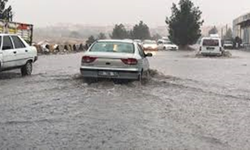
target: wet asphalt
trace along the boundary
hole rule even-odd
[[[40,56],[38,62],[34,64],[34,71],[31,77],[21,77],[19,70],[0,73],[0,149],[102,149],[116,149],[126,150],[130,149],[157,150],[166,149],[191,150],[195,149],[210,150],[233,150],[237,149],[246,150],[250,149],[250,61],[250,52],[232,50],[233,57],[229,58],[206,57],[199,58],[195,57],[195,52],[159,52],[153,57],[149,59],[151,66],[151,78],[146,84],[140,85],[137,81],[124,84],[117,84],[108,80],[103,80],[89,85],[84,82],[79,73],[81,53],[61,55]]]

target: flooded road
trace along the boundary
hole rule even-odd
[[[131,149],[200,149],[204,150],[208,149],[250,149],[250,143],[250,56],[250,52],[232,51],[233,58],[196,58],[194,52],[160,52],[150,59],[151,68],[156,71],[146,85],[141,86],[136,82],[125,84],[115,84],[110,81],[102,81],[89,85],[83,82],[79,74],[81,54],[41,56],[34,67],[34,72],[32,76],[23,78],[19,75],[19,71],[4,72],[0,74],[0,149],[120,149],[124,150]]]

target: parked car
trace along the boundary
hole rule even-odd
[[[143,50],[146,51],[158,51],[158,46],[156,41],[150,40],[145,40],[143,43]]]
[[[224,48],[223,47],[221,38],[217,37],[205,37],[201,39],[200,50],[199,52],[204,55],[222,55],[224,51]]]
[[[233,41],[227,40],[225,40],[223,45],[224,49],[233,49],[234,48],[234,44]]]
[[[161,50],[174,50],[174,51],[179,49],[179,47],[170,41],[163,40],[159,40],[158,43],[158,49]]]
[[[37,49],[34,47],[29,45],[20,37],[16,35],[6,34],[0,34],[0,71],[3,71],[15,69],[21,69],[21,74],[24,76],[31,75],[33,69],[32,64],[33,63],[37,60]]]
[[[146,55],[140,45],[136,42],[125,40],[99,40],[92,45],[84,54],[81,61],[81,66],[80,70],[82,75],[88,82],[95,78],[100,78],[121,79],[140,80],[149,76],[149,62],[147,58],[152,56],[151,52]]]

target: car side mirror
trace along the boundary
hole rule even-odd
[[[152,57],[154,55],[152,53],[149,53],[145,54],[145,57]]]

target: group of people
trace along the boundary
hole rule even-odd
[[[38,52],[38,53],[43,54],[52,54],[68,52],[73,52],[84,51],[88,48],[85,45],[81,44],[60,44],[62,45],[57,44],[51,45],[53,44],[45,44],[41,45],[33,45],[37,48]]]

